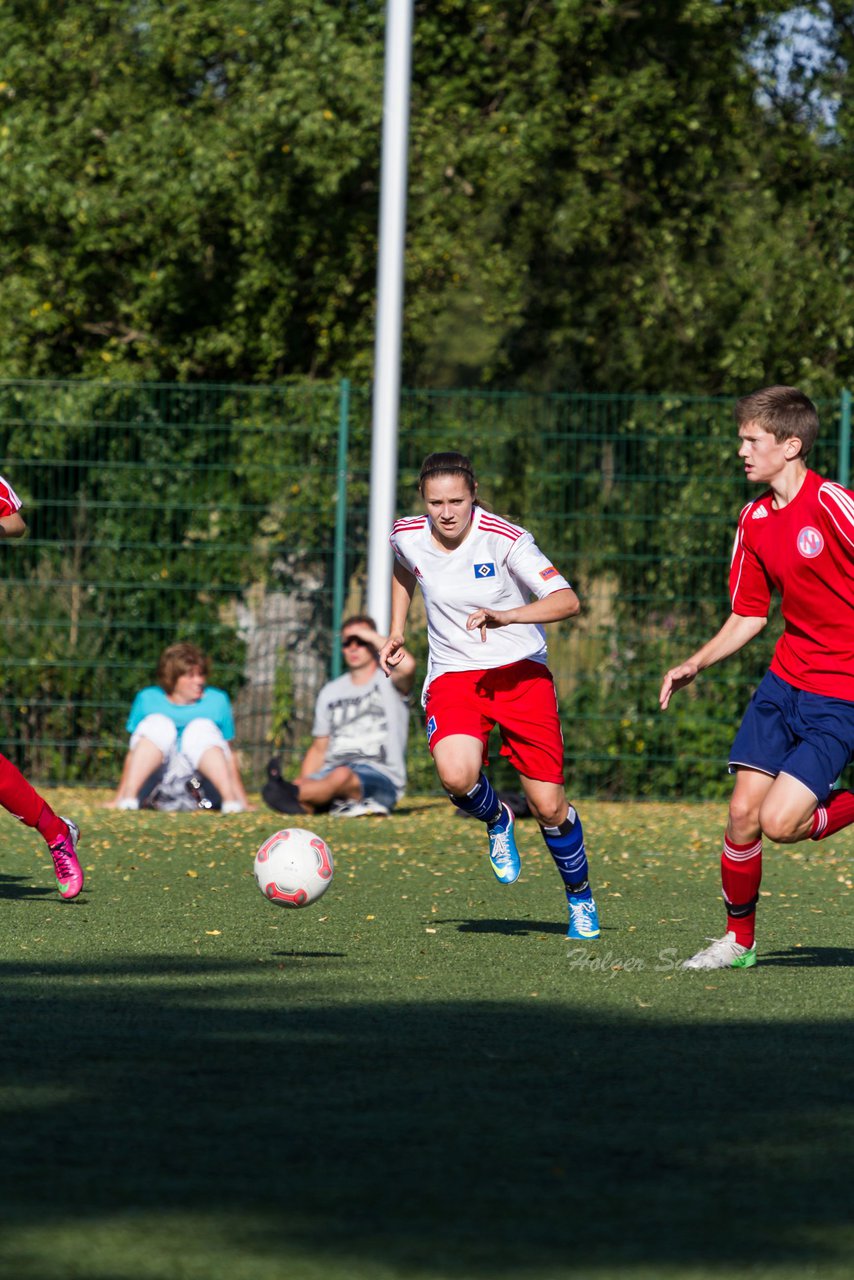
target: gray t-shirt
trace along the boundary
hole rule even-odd
[[[390,680],[379,668],[372,679],[364,684],[355,684],[349,672],[329,682],[321,689],[316,704],[313,731],[314,737],[330,737],[324,766],[359,763],[368,764],[390,779],[397,789],[399,799],[407,782],[405,757],[409,723],[409,698],[398,691]]]

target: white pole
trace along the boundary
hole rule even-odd
[[[387,539],[395,513],[397,475],[404,248],[405,233],[413,0],[387,0],[386,21],[384,98],[380,192],[379,248],[372,427],[371,488],[368,558],[367,609],[382,634],[387,634],[390,618],[390,582],[393,555]]]

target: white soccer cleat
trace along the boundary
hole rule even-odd
[[[729,968],[745,969],[756,965],[756,944],[749,948],[737,942],[735,932],[729,931],[722,938],[709,940],[710,945],[682,963],[681,968],[687,970],[713,970]]]

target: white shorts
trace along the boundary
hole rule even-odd
[[[197,771],[199,762],[206,751],[212,747],[218,747],[227,758],[231,755],[230,747],[218,726],[208,718],[202,717],[190,722],[183,731],[179,750],[177,728],[168,716],[160,713],[152,713],[142,719],[130,738],[131,751],[142,738],[147,739],[161,751],[166,769],[163,783],[189,779]]]

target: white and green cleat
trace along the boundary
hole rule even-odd
[[[731,968],[744,969],[756,966],[756,945],[748,947],[738,943],[734,932],[729,931],[721,938],[710,941],[710,945],[682,963],[681,968],[687,970],[713,970]]]

